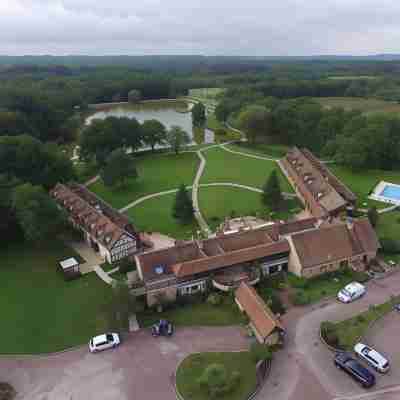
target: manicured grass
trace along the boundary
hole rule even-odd
[[[311,279],[306,279],[300,278],[293,274],[289,273],[288,276],[288,283],[299,292],[302,292],[307,304],[314,303],[326,297],[335,296],[338,292],[341,289],[349,283],[355,281],[364,282],[368,277],[365,273],[359,272],[355,272],[347,268],[346,270],[327,273]]]
[[[391,311],[394,304],[398,303],[400,300],[400,296],[397,296],[385,303],[375,306],[371,305],[368,310],[352,318],[334,324],[334,330],[338,338],[339,347],[345,350],[352,350],[360,336],[365,334],[371,322]]]
[[[189,96],[192,96],[197,98],[210,99],[215,99],[219,94],[223,93],[225,89],[223,88],[200,88],[196,89],[190,89],[189,92]]]
[[[177,388],[185,400],[209,400],[209,393],[198,384],[198,380],[208,366],[215,363],[224,365],[229,377],[236,371],[240,373],[240,380],[237,386],[229,393],[218,397],[218,399],[225,400],[245,400],[255,388],[256,384],[256,366],[250,352],[234,352],[230,353],[205,353],[193,354],[182,361],[177,370],[176,379]]]
[[[36,248],[26,243],[16,243],[6,249],[2,249],[2,264],[0,270],[1,293],[0,312],[2,319],[2,326],[0,332],[0,353],[38,353],[59,351],[72,346],[87,343],[91,336],[104,332],[106,328],[106,322],[102,316],[101,311],[111,294],[110,288],[105,284],[93,273],[84,276],[72,281],[65,281],[62,273],[58,268],[58,261],[75,255],[74,251],[58,241],[49,241]]]
[[[213,113],[209,113],[207,116],[207,120],[206,124],[207,128],[215,132],[219,129],[224,129],[226,133],[226,135],[222,136],[216,136],[216,141],[220,142],[224,142],[234,140],[240,140],[242,136],[241,135],[241,134],[227,127],[222,123],[218,121]]]
[[[400,171],[369,170],[357,171],[353,171],[349,168],[334,164],[328,164],[328,168],[352,190],[358,197],[358,203],[360,207],[363,207],[363,203],[367,203],[369,205],[376,205],[380,208],[384,208],[389,206],[389,204],[378,202],[373,202],[367,198],[368,195],[381,180],[397,184],[400,184]]]
[[[379,216],[378,224],[376,228],[377,233],[380,238],[388,238],[399,241],[400,239],[400,211],[392,211],[392,212],[381,214]],[[387,263],[390,259],[395,262],[400,263],[400,254],[384,254],[384,258]]]
[[[136,162],[139,178],[134,180],[130,179],[125,186],[117,189],[111,189],[107,187],[99,180],[88,188],[116,208],[121,208],[127,205],[134,200],[147,194],[178,188],[180,184],[191,185],[198,165],[198,159],[195,153],[182,153],[177,156],[170,154],[147,154],[142,157],[137,157]]]
[[[218,147],[202,152],[207,161],[205,170],[200,183],[225,182],[231,182],[261,188],[273,170],[277,170],[280,178],[281,188],[282,191],[292,192],[292,189],[288,182],[281,172],[277,163],[272,161],[256,159],[231,153],[230,153]]]
[[[199,204],[203,215],[213,230],[222,223],[226,217],[231,217],[233,210],[236,217],[243,216],[258,216],[261,218],[266,218],[270,217],[271,209],[263,204],[261,200],[261,194],[244,189],[232,187],[215,187],[202,187],[199,191]],[[291,215],[289,210],[300,207],[300,203],[295,200],[291,200],[284,203],[282,210],[273,214],[273,219],[286,219]]]
[[[195,220],[194,220],[192,224],[184,225],[180,224],[172,216],[172,210],[175,199],[175,193],[166,195],[151,199],[148,200],[127,211],[127,213],[139,230],[150,232],[160,232],[178,239],[186,239],[191,238],[192,234],[199,229]]]
[[[235,151],[257,155],[279,159],[283,157],[288,153],[289,147],[284,145],[272,144],[271,145],[267,144],[256,144],[252,145],[247,142],[242,142],[238,144],[227,145],[227,147]]]
[[[161,319],[166,319],[172,321],[174,325],[181,326],[229,326],[238,325],[244,323],[244,319],[237,306],[228,298],[224,298],[223,304],[216,306],[204,302],[198,301],[192,304],[187,304],[181,305],[175,304],[174,308],[166,310],[161,313],[148,309],[145,311],[137,315],[139,324],[142,327],[150,327],[156,322]]]
[[[314,100],[319,103],[323,106],[327,108],[341,107],[345,109],[352,110],[359,110],[366,114],[378,113],[400,113],[400,104],[394,102],[370,98],[342,97],[315,97]]]

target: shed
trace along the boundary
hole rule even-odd
[[[80,275],[80,273],[79,262],[73,257],[72,257],[59,262],[60,267],[63,272],[66,279],[71,279]]]

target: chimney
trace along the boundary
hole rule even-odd
[[[353,228],[353,207],[349,206],[346,209],[346,224],[349,230]]]
[[[278,241],[279,239],[279,222],[273,223],[270,235],[273,241]]]

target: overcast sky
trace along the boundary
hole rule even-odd
[[[216,55],[291,55],[346,54],[360,55],[382,53],[400,53],[400,0],[176,0],[0,0],[0,54],[20,55],[27,54],[52,54],[56,55],[73,54],[103,55],[108,54],[193,54]]]

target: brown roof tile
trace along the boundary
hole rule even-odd
[[[354,231],[361,245],[365,252],[376,253],[381,246],[375,231],[370,223],[369,218],[361,218],[353,220]]]
[[[255,289],[243,281],[235,292],[235,297],[237,301],[243,308],[252,323],[258,332],[263,338],[267,338],[276,328],[283,329],[283,327],[276,317],[256,292]]]

